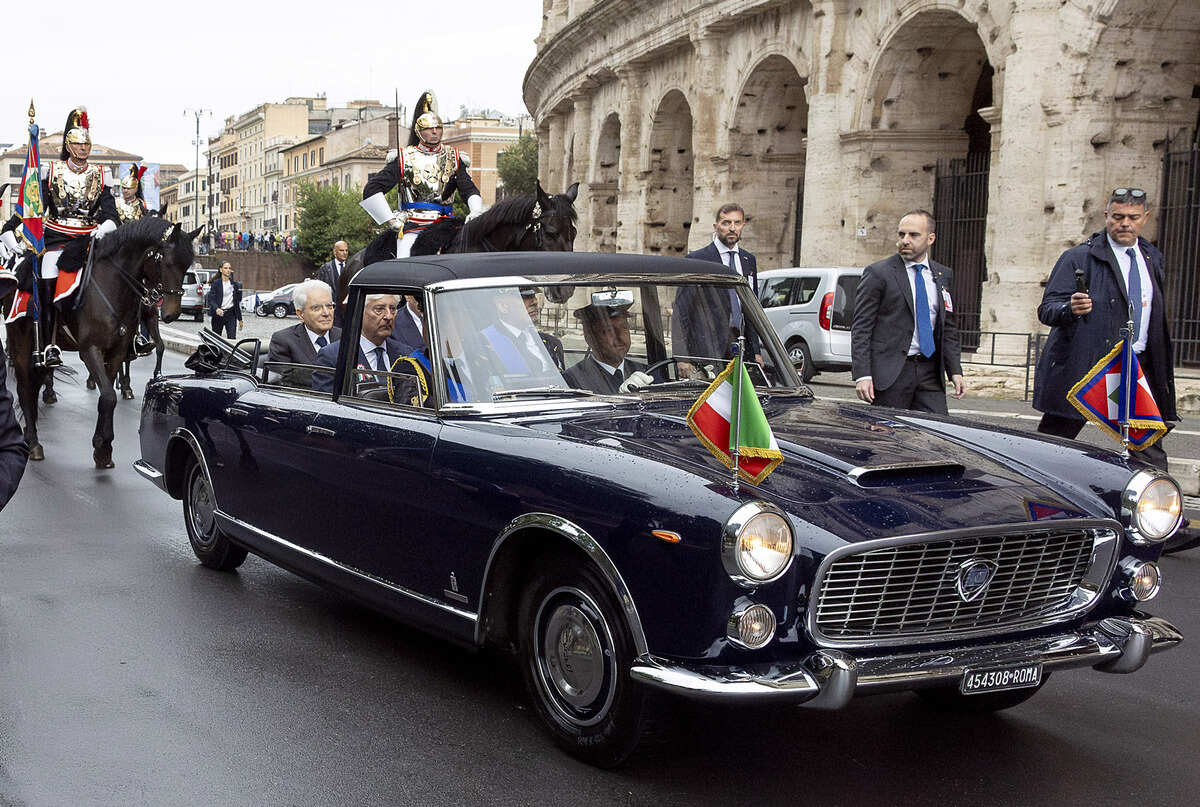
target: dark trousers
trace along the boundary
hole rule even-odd
[[[222,316],[213,315],[211,329],[220,336],[224,330],[224,335],[231,340],[236,338],[238,318],[236,312],[227,312]]]
[[[948,414],[945,392],[940,376],[940,357],[936,352],[933,357],[928,359],[922,356],[909,357],[904,363],[900,373],[892,385],[885,389],[875,389],[874,405],[928,412],[944,415]]]
[[[1044,413],[1037,429],[1039,433],[1062,437],[1068,439],[1076,439],[1086,422],[1083,418],[1072,418],[1049,413]],[[1167,457],[1163,444],[1166,435],[1144,450],[1131,450],[1131,457],[1138,458],[1152,465],[1165,471],[1168,467]]]

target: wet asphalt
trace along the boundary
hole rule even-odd
[[[1200,549],[1164,559],[1165,589],[1148,610],[1173,620],[1189,639],[1128,677],[1082,670],[1059,673],[1030,702],[998,716],[962,717],[932,712],[907,693],[860,699],[838,712],[668,704],[654,738],[620,771],[594,770],[560,753],[535,725],[510,660],[500,654],[471,654],[369,612],[356,604],[252,557],[235,573],[215,573],[197,565],[187,545],[180,506],[130,469],[137,453],[137,418],[148,362],[134,365],[139,400],[117,405],[115,470],[94,471],[89,454],[97,396],[79,384],[59,383],[60,402],[41,412],[46,461],[30,465],[17,496],[0,515],[0,805],[534,805],[1053,804],[1188,804],[1200,790],[1200,697]],[[181,370],[181,357],[167,354],[167,372]]]

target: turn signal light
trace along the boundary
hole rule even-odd
[[[1118,590],[1117,594],[1126,601],[1145,602],[1155,597],[1161,588],[1162,577],[1161,572],[1156,563],[1138,561],[1134,559],[1130,559],[1122,563],[1122,569],[1126,577],[1125,586]]]

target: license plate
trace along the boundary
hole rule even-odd
[[[969,669],[965,671],[960,686],[961,693],[966,695],[1033,687],[1040,685],[1042,678],[1042,665],[1041,662],[986,669]]]

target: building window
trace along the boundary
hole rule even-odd
[[[324,164],[324,149],[322,146],[319,150],[319,160],[320,164]]]
[[[303,161],[302,165],[304,169],[308,169],[308,155],[306,154],[302,156]]]

